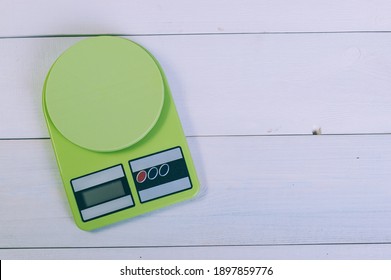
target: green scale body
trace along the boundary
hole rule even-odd
[[[164,73],[155,58],[143,48],[132,41],[116,37],[103,36],[82,40],[63,53],[53,65],[48,74],[43,88],[43,109],[64,186],[76,224],[83,230],[92,230],[172,204],[192,197],[198,192],[199,184],[186,140]]]

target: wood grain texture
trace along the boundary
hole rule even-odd
[[[133,1],[119,0],[110,2],[89,0],[85,1],[53,1],[39,0],[32,2],[27,2],[4,0],[0,4],[0,36],[28,36],[62,34],[66,35],[71,34],[153,34],[213,33],[252,32],[298,32],[387,31],[391,30],[391,20],[389,16],[391,9],[387,0],[367,1],[363,0],[327,1],[323,0],[311,1],[302,0],[294,1],[277,0],[213,1],[180,1],[170,0],[162,2],[157,0],[139,1]]]
[[[279,259],[389,259],[391,242],[391,172],[391,85],[390,81],[391,71],[391,4],[385,0],[310,1],[256,0],[234,1],[124,1],[42,1],[26,2],[5,0],[0,3],[0,259]],[[200,194],[194,199],[93,232],[80,231],[73,222],[49,139],[41,108],[41,92],[46,73],[57,57],[70,46],[83,38],[71,34],[123,34],[150,50],[161,64],[167,76],[180,117],[184,127],[202,186]],[[328,135],[310,136],[315,128]]]
[[[65,247],[168,246],[247,245],[365,243],[391,242],[391,203],[390,177],[391,157],[390,136],[301,136],[297,137],[266,137],[192,138],[188,139],[202,186],[200,194],[192,200],[120,223],[95,232],[83,232],[76,227],[70,214],[51,148],[49,140],[0,141],[0,201],[0,224],[0,248]]]
[[[25,259],[30,260],[35,259],[84,260],[82,259],[100,260],[112,259],[121,260],[180,260],[184,259],[189,260],[253,260],[311,260],[315,259],[322,260],[361,260],[365,259],[378,260],[391,259],[391,244],[340,244],[338,245],[300,245],[278,246],[235,246],[187,247],[165,247],[139,248],[59,248],[37,249],[0,249],[0,259]]]
[[[314,128],[320,127],[323,134],[376,133],[391,133],[391,85],[390,81],[391,71],[391,34],[293,34],[287,35],[214,35],[192,36],[148,36],[128,37],[141,44],[151,51],[161,63],[168,79],[186,135],[190,136],[211,135],[265,135],[310,134]],[[54,61],[64,50],[82,38],[66,38],[0,39],[0,83],[1,87],[0,102],[0,138],[21,138],[48,137],[41,106],[41,91],[46,74]]]

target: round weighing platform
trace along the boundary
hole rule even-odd
[[[116,37],[103,36],[80,41],[62,54],[54,64],[47,77],[44,101],[50,119],[61,134],[70,141],[79,146],[93,151],[104,152],[116,151],[129,147],[140,140],[154,127],[162,111],[164,100],[164,82],[160,71],[156,63],[150,54],[140,46],[128,40]]]

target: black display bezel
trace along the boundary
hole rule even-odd
[[[126,177],[124,169],[122,164],[118,164],[120,165],[111,166],[79,177],[75,178],[70,181],[78,208],[81,219],[85,222],[93,220],[101,217],[121,211],[125,209],[135,207],[135,202],[130,189],[129,184]],[[116,181],[120,180],[122,184],[124,192],[123,196],[116,197],[91,206],[87,207],[83,197],[82,196],[83,191],[90,190],[101,187],[103,185]],[[117,166],[121,166],[124,176],[113,180],[108,181],[86,189],[75,192],[73,188],[72,181],[81,178],[110,169]],[[113,211],[104,214],[87,220],[84,219],[81,211],[95,206],[104,203],[123,197],[128,196],[128,195],[132,198],[133,204],[129,206]]]

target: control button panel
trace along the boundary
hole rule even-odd
[[[143,157],[129,161],[129,164],[136,187],[140,200],[142,203],[179,192],[192,188],[192,184],[189,175],[185,160],[180,147],[176,147],[168,150]]]

